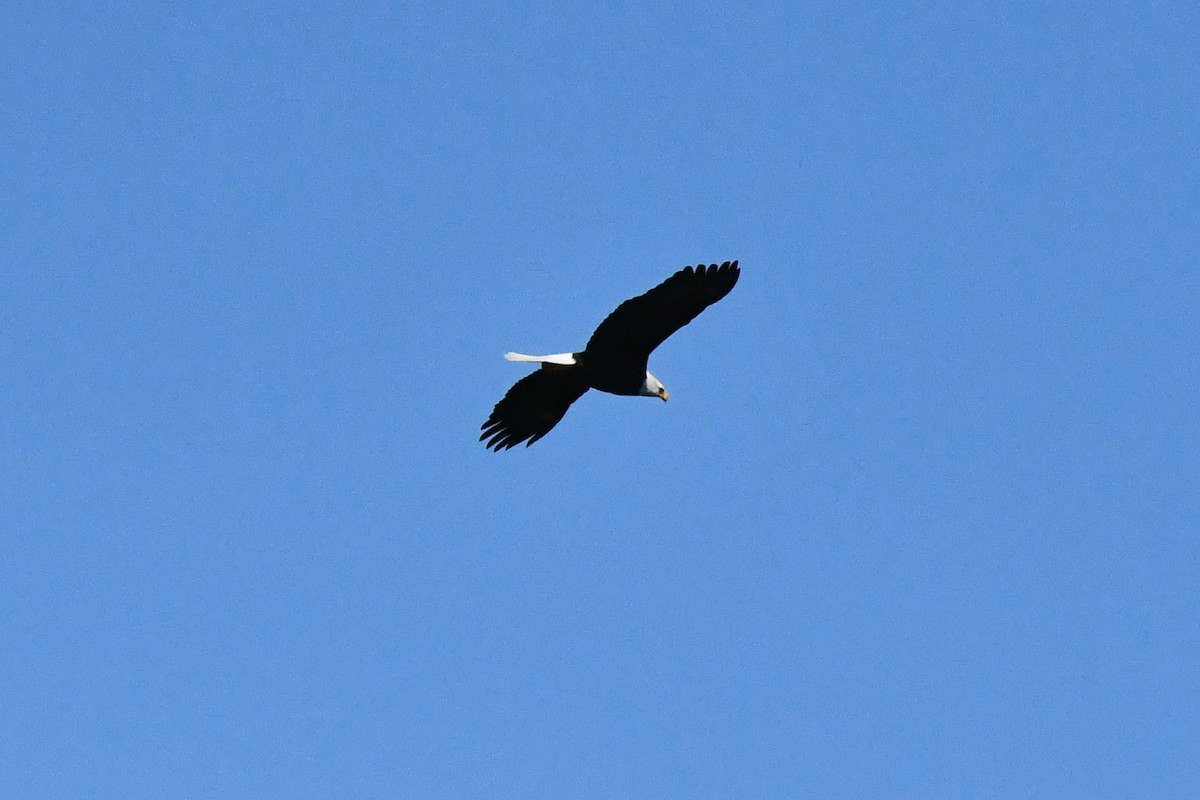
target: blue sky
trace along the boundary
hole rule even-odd
[[[307,5],[254,3],[107,7],[18,3],[0,23],[0,246],[0,531],[0,782],[17,798],[628,797],[1195,798],[1200,792],[1200,149],[1200,10],[1192,3],[686,5]],[[589,394],[536,446],[493,455],[475,440],[493,404],[527,369],[500,354],[577,349],[615,305],[689,264],[741,259],[736,291],[655,352],[650,367],[671,391],[671,403]]]

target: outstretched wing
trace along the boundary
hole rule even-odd
[[[527,447],[548,433],[563,417],[571,404],[586,392],[589,387],[579,368],[547,365],[518,381],[495,406],[489,418],[481,427],[480,441],[488,440],[485,447],[496,450],[509,449],[525,441]]]
[[[737,282],[740,272],[737,261],[709,265],[687,266],[645,294],[623,302],[598,326],[587,345],[586,352],[601,352],[623,358],[645,360],[654,349],[680,328],[688,324],[706,308],[727,295]]]

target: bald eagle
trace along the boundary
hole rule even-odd
[[[485,448],[509,449],[525,441],[527,447],[546,435],[563,417],[570,406],[590,388],[618,395],[658,397],[667,402],[669,394],[663,384],[647,370],[648,356],[662,342],[732,290],[740,275],[737,261],[686,267],[644,294],[621,303],[596,329],[582,352],[535,356],[506,352],[507,361],[541,363],[541,368],[514,384],[494,408],[488,419],[481,427],[480,441],[487,440]]]

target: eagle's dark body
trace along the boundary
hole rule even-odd
[[[589,388],[617,395],[638,396],[645,381],[647,369],[646,361],[632,363],[624,359],[609,357],[601,351],[585,351],[572,354],[576,361],[575,366],[563,366],[552,364],[544,364],[543,368],[555,368],[559,370],[578,370],[578,376]]]

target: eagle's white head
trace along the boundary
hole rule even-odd
[[[654,376],[647,371],[645,379],[639,390],[640,396],[660,397],[665,403],[669,398],[669,393],[660,381]]]

